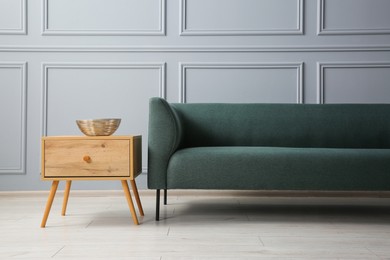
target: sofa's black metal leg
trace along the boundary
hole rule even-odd
[[[167,205],[167,189],[164,189],[164,205]]]
[[[156,221],[159,221],[160,205],[160,189],[157,189],[156,192]]]

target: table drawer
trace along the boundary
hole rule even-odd
[[[59,140],[61,139],[54,140],[46,139],[43,144],[43,178],[80,177],[130,177],[130,140]]]

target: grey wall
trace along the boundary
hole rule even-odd
[[[159,96],[174,102],[272,102],[295,103],[390,103],[390,1],[384,0],[107,0],[0,0],[0,190],[48,190],[50,183],[40,181],[40,136],[45,135],[80,135],[74,119],[105,117],[119,117],[123,119],[117,134],[143,134],[143,167],[146,172],[148,97]],[[74,189],[121,189],[119,182],[75,182]],[[146,188],[146,174],[137,179],[141,188]]]

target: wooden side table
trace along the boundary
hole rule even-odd
[[[139,224],[132,199],[127,180],[129,180],[141,215],[144,215],[136,184],[135,179],[142,171],[142,136],[98,136],[94,137],[84,136],[52,136],[42,138],[41,180],[52,180],[52,184],[41,225],[43,229],[46,225],[47,219],[55,196],[59,181],[65,180],[66,184],[63,201],[62,210],[62,215],[65,215],[72,181],[75,180],[120,180],[122,185],[133,220],[136,225]]]

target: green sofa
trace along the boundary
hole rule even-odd
[[[150,98],[148,156],[148,187],[156,190],[156,220],[159,220],[160,190],[175,189],[218,189],[241,190],[284,190],[325,191],[390,191],[390,104],[237,104],[215,103],[191,104],[171,104],[160,98]]]

